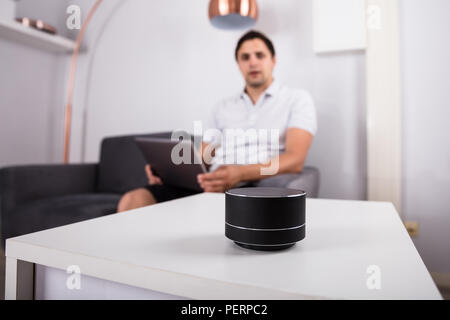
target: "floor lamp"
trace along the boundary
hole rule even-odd
[[[72,59],[69,77],[68,94],[67,102],[65,110],[64,140],[64,146],[63,163],[68,165],[69,159],[70,137],[71,124],[72,120],[72,102],[74,85],[76,66],[77,61],[81,45],[85,32],[90,21],[95,12],[102,2],[104,0],[97,0],[93,7],[90,10],[88,15],[86,19],[83,23],[80,31],[77,38],[73,54]]]

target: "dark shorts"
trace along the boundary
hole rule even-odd
[[[154,197],[158,203],[162,202],[176,199],[197,194],[202,192],[182,188],[163,184],[164,185],[148,185],[143,188],[147,189],[150,193],[151,192]]]
[[[202,193],[202,191],[195,191],[178,187],[162,184],[164,185],[148,185],[143,188],[147,189],[150,193],[151,192],[154,197],[158,203],[162,202],[176,199]],[[245,184],[238,187],[250,187],[254,186],[254,183],[247,183]]]

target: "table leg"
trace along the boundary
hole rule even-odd
[[[5,290],[5,300],[34,300],[34,263],[32,263],[20,260],[14,258],[6,257]]]

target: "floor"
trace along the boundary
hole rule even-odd
[[[4,294],[5,274],[5,255],[3,249],[0,248],[0,300],[4,300]],[[450,300],[450,288],[439,288],[441,294],[445,300]]]

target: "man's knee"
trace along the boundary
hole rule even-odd
[[[133,190],[128,192],[123,195],[119,202],[117,212],[121,212],[138,208],[145,206],[151,205],[156,203],[155,199],[151,192],[144,188]]]

